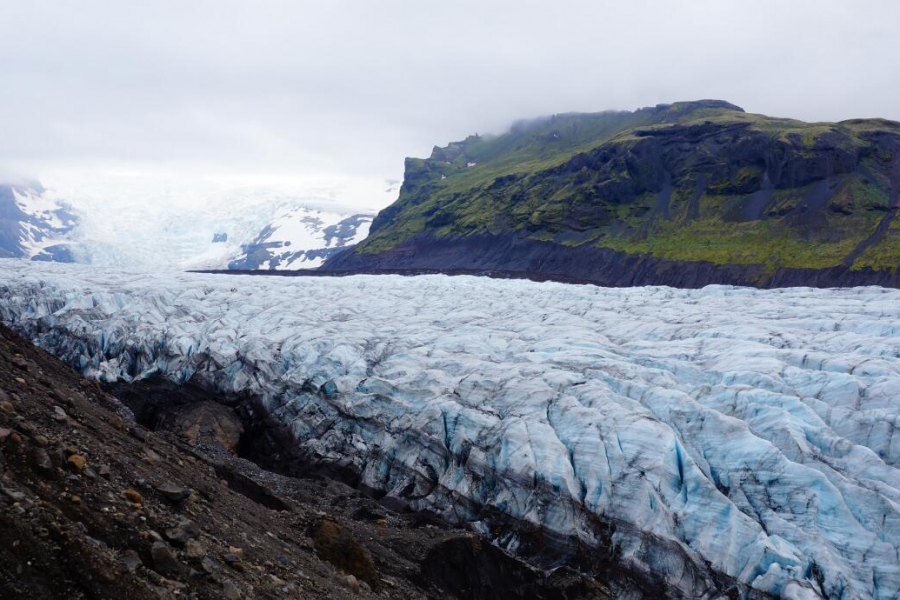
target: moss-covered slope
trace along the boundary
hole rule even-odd
[[[875,274],[880,282],[900,264],[900,224],[894,220],[900,191],[900,123],[876,119],[817,124],[750,114],[724,101],[701,101],[664,105],[636,111],[561,115],[516,125],[506,134],[492,138],[475,136],[434,150],[430,159],[407,159],[405,180],[398,201],[378,215],[368,240],[326,264],[326,269],[341,270],[412,267],[520,269],[544,273],[547,251],[558,274],[580,278],[582,268],[566,267],[566,257],[605,256],[606,269],[616,269],[609,253],[669,265],[716,267],[751,274],[735,282],[765,284],[781,270],[832,270]],[[467,241],[478,240],[479,253],[493,256],[489,265],[466,253]],[[525,250],[536,258],[525,265],[513,252]],[[649,274],[633,283],[668,283]],[[506,257],[489,243],[493,239],[509,249]]]

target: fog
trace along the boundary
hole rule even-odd
[[[755,112],[808,120],[831,120],[878,116],[900,120],[900,61],[895,30],[900,18],[900,3],[823,1],[759,2],[701,1],[557,2],[286,1],[4,2],[0,22],[0,172],[6,179],[30,178],[71,190],[103,180],[153,181],[156,187],[203,181],[261,184],[313,178],[383,180],[400,179],[404,156],[426,156],[432,147],[477,132],[500,132],[516,119],[562,112],[634,108],[685,99],[722,98]]]

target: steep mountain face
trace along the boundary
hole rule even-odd
[[[570,114],[518,125],[502,137],[474,137],[434,150],[429,159],[407,159],[405,178],[398,201],[377,215],[368,240],[326,262],[325,270],[385,270],[409,268],[501,269],[564,276],[613,285],[662,283],[693,287],[715,282],[759,285],[861,283],[900,285],[900,223],[894,219],[900,203],[900,123],[874,119],[824,123],[808,123],[745,113],[741,108],[718,100],[670,104],[624,113]]]
[[[236,255],[228,261],[228,270],[270,270],[312,268],[319,267],[332,255],[366,238],[373,218],[371,214],[349,214],[331,209],[319,209],[300,206],[288,209],[274,218],[271,223],[266,224],[252,240],[242,244]],[[227,242],[227,234],[216,234],[221,242]]]
[[[900,596],[900,436],[896,435],[900,389],[900,290],[875,288],[759,290],[716,286],[694,291],[657,287],[630,289],[465,277],[318,277],[299,280],[190,274],[153,274],[0,260],[0,319],[93,379],[109,382],[166,379],[237,399],[253,398],[266,414],[268,431],[281,430],[301,460],[339,474],[393,506],[432,511],[448,521],[469,526],[498,545],[544,568],[571,565],[610,586],[616,598],[782,598],[786,600],[889,600]]]
[[[38,184],[28,186],[0,185],[0,257],[9,258],[26,258],[39,261],[74,262],[70,235],[78,221],[76,216],[67,205],[45,195],[43,190]]]

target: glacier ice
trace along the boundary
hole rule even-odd
[[[365,237],[376,210],[395,201],[400,184],[379,178],[338,174],[280,179],[261,184],[258,179],[240,176],[220,178],[194,174],[186,179],[170,174],[151,177],[124,171],[91,173],[86,179],[77,173],[50,173],[46,189],[35,183],[31,189],[17,188],[13,199],[11,187],[0,185],[0,221],[11,216],[22,231],[22,249],[5,253],[0,238],[0,256],[16,257],[38,255],[41,260],[68,260],[102,266],[139,267],[146,270],[195,269],[227,269],[233,261],[237,268],[314,268],[329,255]],[[113,199],[117,210],[109,210]]]
[[[356,276],[343,278],[270,278],[128,271],[0,260],[0,317],[92,378],[129,380],[159,374],[181,383],[190,379],[221,391],[254,393],[290,428],[303,451],[316,460],[341,462],[359,472],[362,484],[494,534],[486,514],[501,513],[589,545],[613,543],[621,562],[653,572],[691,596],[713,596],[681,558],[661,558],[655,547],[677,549],[682,557],[782,598],[888,599],[900,597],[900,330],[900,291],[879,288],[759,290],[714,286],[695,291],[656,287],[622,289],[467,277]],[[616,523],[609,539],[601,539],[596,523]],[[496,541],[514,550],[521,540],[499,533]]]

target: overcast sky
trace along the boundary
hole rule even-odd
[[[900,120],[900,2],[894,1],[574,1],[356,1],[80,1],[0,0],[0,173],[46,178],[65,172],[78,178],[116,169],[149,178],[177,173],[179,177],[227,177],[257,181],[323,173],[388,179],[401,177],[404,156],[426,156],[432,147],[473,133],[501,131],[514,119],[558,112],[628,109],[685,99],[723,98],[756,112],[816,121],[879,116]]]

